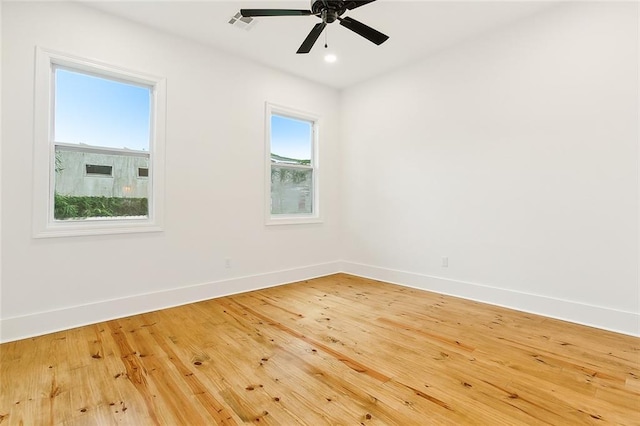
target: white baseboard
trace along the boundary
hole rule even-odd
[[[332,274],[341,271],[341,261],[241,277],[144,294],[87,304],[0,320],[0,343],[18,340],[105,321],[182,305],[199,301],[276,286]]]
[[[486,303],[621,333],[640,337],[640,314],[584,304],[466,282],[350,262],[338,261],[328,263],[249,276],[241,277],[104,301],[0,320],[0,343],[18,340],[105,321],[177,306],[204,300],[266,288],[342,272],[363,277]]]
[[[345,273],[391,283],[490,304],[598,328],[634,336],[640,337],[640,314],[591,305],[526,293],[492,287],[470,282],[466,282],[402,271],[349,262],[342,262],[342,269]]]

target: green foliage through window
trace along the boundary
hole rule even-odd
[[[283,168],[281,167],[272,167],[271,172],[271,180],[273,184],[278,181],[282,183],[291,183],[298,184],[307,180],[310,174],[310,171],[306,169],[300,170]]]
[[[62,195],[55,193],[54,218],[58,220],[65,219],[79,219],[95,217],[148,216],[148,198],[142,198],[99,197],[85,196],[68,196]]]

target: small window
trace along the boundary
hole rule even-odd
[[[311,115],[290,110],[285,108],[267,105],[267,121],[268,135],[267,140],[268,166],[267,189],[268,193],[267,224],[285,224],[319,222],[318,197],[318,170],[316,160],[318,124],[318,119]]]
[[[105,176],[112,177],[112,172],[113,166],[98,165],[86,164],[85,167],[86,174],[89,176],[93,175],[94,176]]]
[[[36,139],[34,165],[36,188],[34,192],[34,231],[36,237],[83,235],[160,230],[162,211],[162,166],[164,162],[165,80],[96,62],[72,57],[38,48],[36,66]],[[152,163],[155,171],[153,181],[136,179],[141,176],[148,177],[148,170]]]

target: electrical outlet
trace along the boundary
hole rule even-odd
[[[231,267],[231,258],[225,258],[224,260],[224,264],[226,269],[230,269]]]
[[[448,257],[442,257],[442,267],[446,267],[445,268],[449,266],[449,261]]]

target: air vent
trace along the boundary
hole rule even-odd
[[[238,28],[248,31],[255,26],[257,21],[250,17],[243,17],[240,12],[239,12],[229,19],[228,23],[235,26]]]

